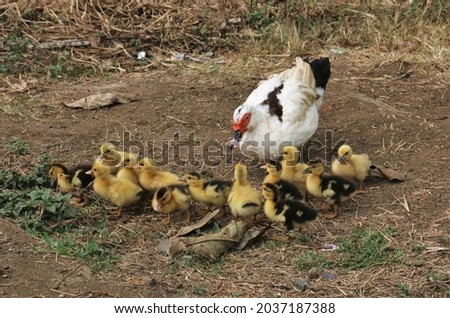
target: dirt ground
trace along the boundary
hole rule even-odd
[[[182,228],[180,223],[170,226],[162,224],[163,216],[148,212],[127,214],[119,220],[110,220],[108,226],[112,233],[134,232],[134,239],[116,247],[115,252],[122,257],[114,268],[93,274],[88,267],[68,257],[55,255],[43,243],[29,235],[9,220],[0,219],[0,297],[289,297],[397,297],[403,295],[417,297],[450,297],[450,277],[439,280],[432,278],[450,272],[450,205],[448,192],[449,180],[450,89],[443,80],[416,70],[413,65],[385,64],[377,68],[362,68],[347,57],[332,61],[332,73],[321,114],[319,129],[313,139],[328,147],[313,153],[331,158],[333,148],[340,139],[347,139],[356,152],[367,152],[375,163],[407,172],[407,182],[391,183],[378,179],[369,179],[366,183],[367,194],[357,195],[358,207],[351,203],[345,204],[341,215],[332,221],[320,218],[306,228],[307,241],[276,242],[277,237],[284,233],[282,226],[275,226],[258,242],[241,251],[232,251],[219,261],[188,266],[183,258],[175,260],[159,255],[155,249],[161,239],[168,238]],[[121,75],[74,85],[64,82],[45,86],[28,98],[43,101],[46,106],[36,107],[33,112],[21,111],[22,115],[2,114],[0,128],[2,144],[19,137],[31,144],[32,155],[48,154],[67,164],[90,162],[97,154],[99,145],[106,139],[128,145],[153,140],[160,151],[162,140],[172,140],[175,132],[184,140],[192,131],[201,143],[212,140],[224,146],[232,134],[230,121],[233,110],[243,101],[261,78],[232,78],[208,83],[200,77],[187,77],[183,71],[176,68]],[[358,226],[382,230],[386,227],[395,228],[395,234],[385,236],[392,247],[403,251],[403,262],[375,265],[367,269],[330,268],[327,275],[314,275],[295,266],[294,259],[307,251],[319,251],[328,243],[337,244],[336,237],[350,235]],[[62,101],[69,102],[91,94],[112,91],[137,93],[138,101],[93,111],[70,109],[60,105]],[[242,158],[237,150],[218,166],[207,166],[199,160],[202,150],[197,148],[192,161],[186,152],[170,161],[168,167],[177,173],[194,170],[207,170],[216,177],[230,179],[231,166]],[[253,183],[259,187],[264,174],[257,164],[248,169]],[[19,166],[24,163],[4,162],[2,168]],[[323,252],[325,258],[334,259],[335,252]],[[123,132],[130,134],[132,142],[122,140]],[[306,282],[309,287],[304,290],[299,282]],[[319,200],[312,201],[320,208]]]

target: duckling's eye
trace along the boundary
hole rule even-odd
[[[130,159],[126,159],[125,162],[130,162]]]
[[[285,155],[289,154],[287,153],[289,152],[284,152]]]
[[[348,152],[347,152],[343,155],[348,155]]]
[[[109,149],[105,151],[105,153],[109,153],[111,151]]]

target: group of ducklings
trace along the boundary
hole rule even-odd
[[[100,148],[100,155],[92,165],[79,165],[69,168],[56,162],[49,168],[49,176],[62,192],[73,192],[87,187],[91,184],[95,193],[111,202],[118,207],[115,216],[121,216],[122,208],[135,205],[141,202],[151,201],[152,210],[169,215],[165,224],[172,223],[175,212],[185,212],[184,224],[190,221],[190,205],[192,200],[221,208],[222,215],[227,204],[234,218],[256,218],[263,204],[260,192],[255,189],[249,181],[247,167],[239,162],[234,169],[234,181],[214,180],[206,181],[198,172],[190,172],[181,177],[159,168],[153,159],[146,157],[139,159],[135,153],[119,151],[112,143],[104,143]],[[284,147],[282,154],[264,165],[267,173],[262,183],[262,196],[264,200],[264,213],[271,221],[283,223],[288,231],[317,218],[317,212],[305,203],[308,193],[316,197],[322,198],[335,209],[332,214],[323,214],[327,218],[333,218],[337,216],[339,205],[353,196],[356,192],[354,181],[359,182],[362,190],[362,182],[367,175],[371,163],[367,154],[353,154],[350,145],[342,145],[338,151],[338,158],[333,162],[330,175],[324,175],[325,167],[322,161],[312,161],[307,164],[300,162],[298,148],[291,146]]]

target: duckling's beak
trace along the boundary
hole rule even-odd
[[[124,162],[122,161],[120,162],[116,165],[114,166],[117,168],[123,167],[124,166]]]
[[[85,172],[85,174],[92,175],[92,170],[89,170]]]
[[[343,165],[346,164],[347,164],[347,163],[344,157],[340,156],[339,155],[337,159],[339,163]]]
[[[104,153],[103,153],[98,157],[99,160],[103,160],[108,156]]]
[[[267,165],[266,164],[259,167],[262,169],[267,169]]]
[[[56,186],[57,180],[55,179],[51,179],[51,181],[50,185],[52,188]]]
[[[177,180],[181,182],[186,182],[185,178],[183,177],[178,177]]]
[[[275,155],[273,156],[274,160],[275,160],[279,161],[284,159],[284,155],[280,154],[282,155]]]
[[[303,172],[302,174],[311,174],[311,169],[310,168],[306,168]]]

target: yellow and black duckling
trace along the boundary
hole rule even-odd
[[[126,179],[136,184],[137,185],[139,185],[138,170],[136,166],[138,163],[138,159],[136,154],[132,153],[124,153],[124,156],[120,163],[116,165],[116,167],[121,169],[117,172],[117,177]]]
[[[281,199],[279,189],[275,184],[269,183],[264,183],[262,186],[262,194],[265,199],[264,208],[265,215],[272,221],[283,223],[289,232],[298,226],[299,230],[301,225],[307,222],[315,220],[317,216],[317,212],[312,208],[301,202],[296,200],[285,200]]]
[[[190,219],[190,214],[189,210],[190,204],[192,198],[187,185],[170,185],[172,186],[163,187],[157,190],[153,197],[152,202],[152,208],[157,212],[168,214],[168,219],[163,223],[167,224],[171,224],[173,220],[173,216],[175,212],[185,212],[185,218],[182,223],[189,223]]]
[[[199,202],[212,205],[223,208],[227,204],[229,195],[234,182],[222,180],[214,180],[206,181],[199,173],[195,172],[191,172],[186,174],[185,174],[182,180],[187,183],[190,192],[193,200]]]
[[[235,219],[239,217],[247,217],[254,216],[254,220],[256,218],[256,214],[259,212],[262,202],[259,192],[252,186],[248,179],[247,167],[239,162],[235,167],[234,172],[234,181],[228,199],[228,204]]]
[[[343,144],[338,150],[338,158],[333,161],[331,169],[332,173],[335,175],[354,180],[359,182],[359,188],[358,192],[364,192],[363,187],[363,181],[367,176],[371,165],[371,161],[367,154],[354,154],[351,147],[347,144]]]
[[[90,170],[92,166],[82,164],[73,166],[68,168],[64,165],[60,163],[53,163],[50,167],[48,173],[50,177],[52,186],[56,185],[64,192],[72,192],[79,188],[83,189],[89,186],[93,181],[93,175],[87,175],[86,172]],[[58,175],[64,175],[60,179]],[[72,189],[69,191],[67,190]]]
[[[139,162],[139,174],[138,178],[139,180],[139,184],[145,189],[151,191],[155,191],[159,188],[177,184],[182,184],[177,175],[167,171],[160,170],[157,165],[156,161],[147,157],[143,157]]]
[[[324,163],[320,160],[308,162],[308,167],[304,172],[307,176],[307,188],[309,193],[318,198],[324,198],[327,203],[334,207],[334,212],[331,214],[325,214],[324,218],[332,219],[336,217],[338,213],[338,206],[342,203],[352,198],[355,192],[356,188],[355,184],[350,180],[334,175],[324,175],[325,169]]]
[[[299,189],[292,183],[285,180],[281,179],[282,168],[281,163],[275,160],[271,160],[266,163],[266,170],[267,174],[264,179],[262,184],[269,183],[274,184],[278,187],[280,198],[284,200],[286,199],[297,200],[302,200],[303,202],[304,198]]]
[[[145,193],[143,189],[137,185],[126,179],[117,178],[116,176],[111,175],[108,168],[100,163],[94,163],[91,170],[87,172],[94,176],[93,189],[97,194],[115,204],[118,208],[115,216],[120,217],[123,209],[121,208],[131,206],[139,202],[143,197]]]
[[[300,153],[298,149],[294,146],[285,146],[282,153],[276,157],[278,158],[276,159],[281,160],[282,171],[281,174],[281,178],[296,185],[299,189],[302,195],[306,198],[307,197],[306,176],[302,173],[308,166],[300,161]]]

